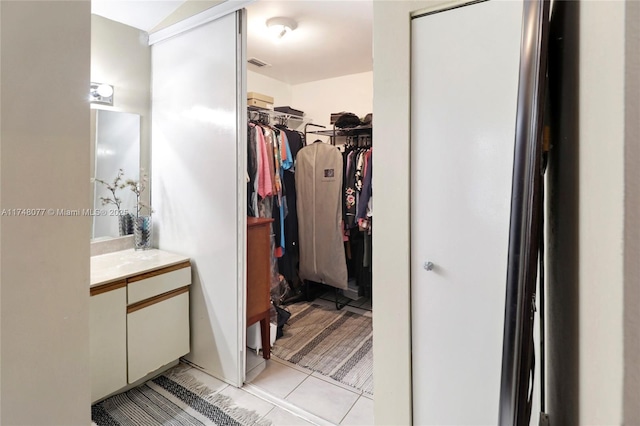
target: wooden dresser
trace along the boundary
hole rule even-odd
[[[264,359],[270,359],[270,284],[271,280],[270,261],[270,234],[272,219],[248,217],[247,224],[247,327],[260,321],[261,339]]]

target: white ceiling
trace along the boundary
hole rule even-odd
[[[296,84],[372,70],[372,35],[373,5],[372,0],[258,0],[247,7],[248,15],[247,58],[256,57],[272,66],[260,68],[248,64],[248,69],[290,84]],[[99,15],[148,32],[177,9],[185,1],[181,0],[92,0],[92,12]],[[266,28],[266,20],[273,17],[285,17],[294,19],[298,25],[295,30],[276,42]]]
[[[247,54],[248,58],[255,57],[273,66],[260,68],[253,65],[247,65],[249,70],[292,84],[302,83],[372,70],[372,35],[373,5],[372,1],[339,1],[317,0],[313,1],[299,0],[291,1],[259,0],[247,7],[248,15],[248,29]],[[285,17],[294,19],[299,24],[295,30],[276,42],[267,30],[266,20],[273,17]]]

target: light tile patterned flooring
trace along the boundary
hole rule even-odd
[[[370,426],[374,424],[372,396],[338,382],[326,376],[273,357],[267,362],[248,347],[246,383],[274,397],[267,400],[259,397],[247,387],[239,389],[222,382],[194,368],[191,373],[212,389],[232,398],[236,405],[257,412],[276,426],[297,426],[329,424],[355,426]],[[370,301],[359,301],[362,308],[354,306],[347,306],[343,309],[370,316]],[[315,300],[314,303],[335,307],[333,294]],[[292,405],[299,409],[294,410],[288,409]]]

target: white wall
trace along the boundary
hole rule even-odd
[[[330,124],[330,114],[338,112],[351,112],[362,118],[367,114],[373,112],[373,71],[362,73],[354,74],[300,84],[292,86],[292,107],[304,111],[309,121],[332,128]]]
[[[286,83],[247,69],[247,92],[256,92],[273,97],[274,99],[274,106],[292,106],[292,86]]]
[[[0,27],[0,168],[2,159],[1,153],[2,129],[2,89],[2,72],[1,61],[2,57],[1,52],[2,38],[1,25]],[[2,419],[2,384],[1,380],[2,374],[2,362],[1,364],[2,356],[2,316],[0,311],[0,419]],[[0,309],[2,306],[2,289],[1,268],[0,271]],[[0,171],[0,207],[2,204],[2,187],[1,168]],[[0,243],[2,240],[2,222],[0,219]],[[0,25],[2,21],[2,6],[0,3]],[[0,245],[0,267],[2,264],[2,251]]]
[[[640,243],[640,170],[638,163],[640,156],[640,121],[636,119],[640,116],[640,46],[640,2],[626,2],[626,71],[625,84],[626,88],[625,113],[625,236],[625,334],[624,349],[625,353],[624,388],[624,425],[640,424],[640,362],[640,310],[637,305],[640,300]]]
[[[148,36],[144,31],[95,15],[91,15],[91,81],[110,84],[114,86],[114,107],[102,106],[98,108],[139,114],[141,126],[140,135],[140,166],[150,172],[151,118],[151,49],[148,43]]]
[[[2,341],[0,359],[0,392],[2,403],[0,423],[4,425],[86,425],[90,422],[89,335],[89,242],[90,217],[37,216],[1,216],[0,265]],[[1,122],[0,205],[2,209],[32,208],[89,209],[89,108],[88,101],[90,53],[90,2],[4,2],[0,4],[1,16],[0,28],[2,75]]]
[[[2,38],[1,25],[0,28],[0,167],[1,167],[2,155],[1,157],[2,125],[1,126],[2,119],[2,79],[2,72],[1,61],[2,57],[1,52]],[[2,384],[1,380],[2,374],[2,362],[1,364],[2,356],[2,316],[0,311],[0,419],[2,419]],[[2,305],[2,289],[1,268],[0,271],[0,309]],[[2,204],[2,187],[1,168],[0,170],[0,207]],[[0,219],[0,243],[2,240],[2,222]],[[0,3],[0,25],[2,21],[2,6]],[[2,251],[0,245],[0,266],[2,263]]]
[[[623,262],[624,174],[624,90],[625,2],[611,1],[607,2],[582,2],[580,12],[580,137],[579,245],[580,253],[579,264],[580,294],[579,298],[580,344],[580,424],[597,425],[622,424],[623,356]]]

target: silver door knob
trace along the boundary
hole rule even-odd
[[[425,262],[423,266],[426,271],[431,271],[433,270],[435,266],[433,262],[428,261],[426,262]]]

